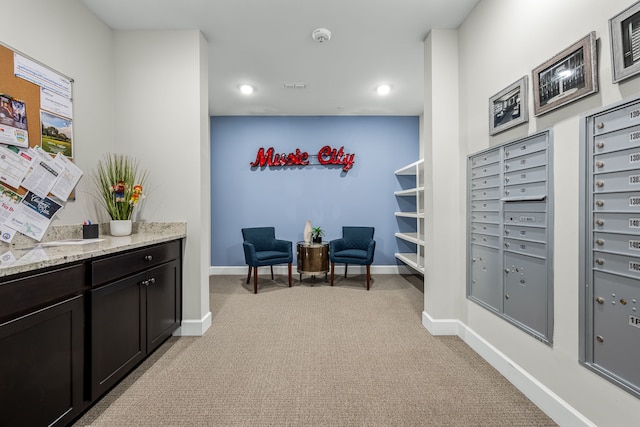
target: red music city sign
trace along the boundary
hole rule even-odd
[[[262,147],[258,149],[256,160],[249,165],[253,167],[261,167],[268,166],[272,167],[291,166],[305,166],[310,164],[309,158],[309,154],[298,149],[294,152],[288,153],[275,153],[273,146],[266,150]],[[336,150],[327,144],[319,150],[317,154],[318,163],[322,165],[343,165],[342,170],[346,172],[351,169],[354,163],[355,154],[345,153],[343,146]]]

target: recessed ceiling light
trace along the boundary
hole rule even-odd
[[[244,84],[240,86],[240,90],[242,94],[248,95],[252,94],[254,92],[254,88],[250,85]]]
[[[390,93],[391,88],[389,85],[385,84],[378,86],[376,90],[378,94],[382,96],[386,95]]]

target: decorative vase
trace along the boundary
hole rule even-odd
[[[303,234],[304,238],[304,242],[308,244],[309,243],[311,242],[312,231],[312,227],[310,221],[311,220],[307,220],[304,228],[304,232]]]
[[[132,232],[132,220],[110,220],[110,234],[113,236],[129,236]]]

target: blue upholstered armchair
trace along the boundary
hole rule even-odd
[[[370,266],[373,261],[376,243],[373,239],[374,231],[374,227],[344,226],[342,230],[343,238],[330,241],[330,245],[329,249],[330,253],[331,271],[331,286],[333,286],[334,276],[335,263],[345,263],[345,277],[347,277],[347,270],[348,264],[366,265],[366,276],[367,290],[369,290],[370,284]]]
[[[252,268],[254,272],[254,293],[257,293],[258,275],[258,267],[263,266],[271,266],[271,278],[274,279],[273,270],[273,265],[288,263],[288,278],[289,288],[292,284],[292,242],[283,240],[275,239],[275,227],[257,227],[255,228],[243,228],[242,231],[244,241],[243,246],[246,262],[249,266],[247,278],[247,285],[250,280]]]

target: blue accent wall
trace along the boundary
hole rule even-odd
[[[395,265],[399,242],[394,235],[402,225],[394,216],[400,201],[392,194],[401,187],[393,172],[419,158],[419,117],[393,116],[211,116],[211,245],[211,266],[246,266],[243,253],[241,227],[275,226],[277,238],[293,241],[295,265],[295,243],[303,239],[303,231],[307,218],[313,226],[321,226],[326,232],[325,241],[341,237],[341,226],[346,225],[375,226],[376,251],[373,265]],[[256,160],[258,149],[274,147],[276,153],[292,153],[298,148],[314,156],[325,144],[337,149],[344,146],[344,152],[355,154],[353,167],[346,173],[338,166],[322,166],[251,167],[250,163]]]

